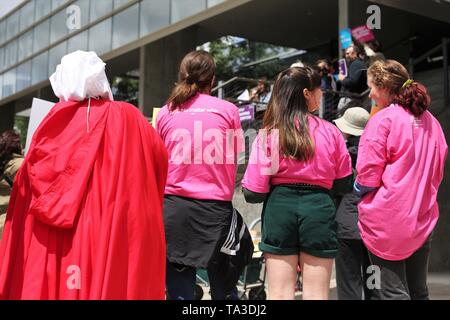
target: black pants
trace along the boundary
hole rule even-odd
[[[431,238],[408,259],[397,261],[390,261],[382,259],[369,252],[369,257],[372,264],[380,267],[380,281],[381,287],[379,291],[380,298],[384,300],[428,300],[429,296],[427,284],[427,277],[429,258],[431,246]]]
[[[377,293],[367,288],[367,280],[370,275],[367,271],[367,269],[370,264],[368,252],[362,241],[363,240],[349,239],[338,239],[338,252],[336,258],[336,272],[337,292],[339,300],[366,300],[375,299]]]
[[[166,260],[166,284],[168,297],[168,300],[194,300],[195,296],[196,268],[173,264]],[[232,292],[227,294],[225,291],[226,285],[224,282],[224,278],[219,269],[211,267],[207,270],[209,283],[211,291],[211,300],[238,300],[238,294],[236,286],[233,288]]]

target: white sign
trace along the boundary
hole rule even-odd
[[[30,146],[33,135],[36,130],[42,121],[52,108],[55,103],[40,99],[33,98],[30,117],[29,122],[27,135],[25,149],[25,154],[27,153]]]

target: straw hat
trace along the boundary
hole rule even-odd
[[[342,117],[335,120],[333,120],[341,132],[355,136],[359,136],[362,135],[364,129],[369,119],[369,113],[364,108],[358,107],[354,107],[347,109]]]

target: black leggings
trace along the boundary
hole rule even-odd
[[[370,275],[368,269],[370,262],[367,249],[366,248],[361,240],[353,239],[338,239],[338,251],[335,263],[336,263],[336,270],[337,292],[339,300],[367,300],[376,299],[375,292],[367,287],[367,281]]]
[[[405,260],[395,261],[390,261],[382,259],[369,252],[369,257],[372,264],[380,267],[381,272],[380,279],[381,287],[379,291],[379,297],[383,300],[428,300],[429,296],[427,284],[427,279],[428,267],[431,245],[431,239],[428,239],[424,245],[420,248],[411,256]]]

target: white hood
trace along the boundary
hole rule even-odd
[[[105,72],[105,63],[99,58],[95,52],[77,51],[66,55],[61,60],[61,64],[57,65],[56,72],[50,76],[51,85],[55,95],[64,101],[81,101],[91,97],[98,97],[113,100],[112,92],[107,78]]]

